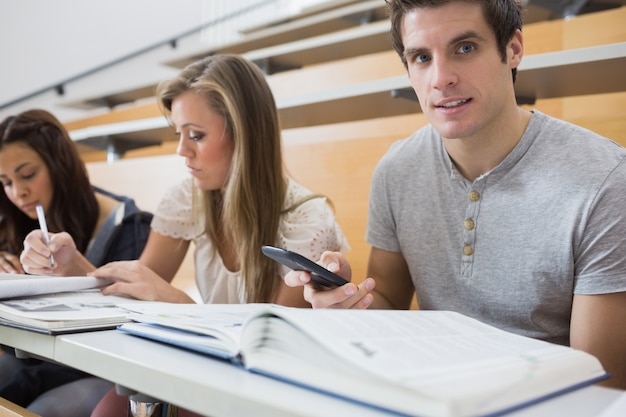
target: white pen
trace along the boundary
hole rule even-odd
[[[45,239],[47,245],[49,245],[49,235],[46,221],[43,208],[41,205],[37,205],[36,208],[39,224]],[[51,252],[49,259],[51,268],[55,268],[55,262],[53,256]]]

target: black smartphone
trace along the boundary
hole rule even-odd
[[[341,286],[350,282],[319,265],[313,261],[295,252],[271,246],[262,246],[262,251],[266,256],[292,269],[309,272],[312,281],[326,287]]]

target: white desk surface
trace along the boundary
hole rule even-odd
[[[16,347],[79,369],[112,381],[126,387],[211,417],[236,416],[341,416],[377,417],[390,415],[382,412],[247,372],[227,363],[194,353],[127,335],[114,330],[55,336],[42,335],[27,331],[0,326],[0,343]],[[623,399],[625,392],[593,386],[509,414],[510,417],[548,416],[553,417],[596,417],[617,404],[626,416],[626,405]]]

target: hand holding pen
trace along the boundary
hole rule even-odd
[[[39,224],[45,240],[47,247],[49,244],[49,234],[43,208],[41,205],[37,205],[36,208]],[[52,253],[50,253],[49,260],[50,264],[50,268],[55,269],[55,262]]]
[[[41,207],[37,207],[37,213],[40,224],[40,229],[33,230],[25,236],[23,250],[19,258],[24,271],[29,274],[40,275],[71,276],[82,276],[95,269],[95,268],[83,254],[78,250],[72,237],[69,233],[62,231],[53,234],[49,234],[45,217]],[[51,245],[54,249],[54,255],[51,249]]]

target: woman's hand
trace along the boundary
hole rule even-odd
[[[0,272],[4,273],[19,274],[24,274],[25,272],[19,259],[18,256],[5,251],[0,251]]]
[[[82,276],[93,270],[94,266],[78,251],[72,237],[68,233],[64,232],[49,235],[49,245],[46,245],[45,238],[41,230],[34,230],[26,236],[24,243],[24,250],[20,257],[21,262],[25,271],[30,274],[41,275],[72,276]],[[54,265],[52,265],[50,258],[52,254],[54,258]]]
[[[187,294],[171,285],[149,268],[139,261],[118,261],[109,263],[97,269],[88,275],[90,276],[113,279],[115,282],[103,288],[102,293],[106,295],[123,295],[143,300],[168,302],[179,303],[195,303]]]

